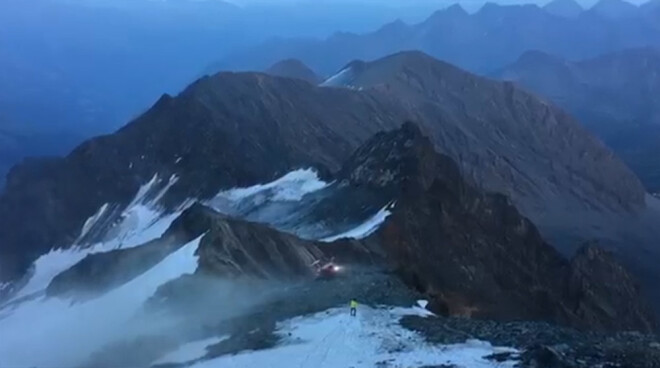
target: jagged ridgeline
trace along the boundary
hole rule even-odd
[[[115,303],[121,307],[94,323],[120,325],[141,312],[154,317],[166,312],[185,317],[149,335],[137,334],[143,323],[131,327],[138,340],[127,342],[114,335],[86,341],[84,347],[57,362],[91,366],[151,365],[158,357],[183,343],[211,337],[219,339],[203,356],[208,360],[244,350],[270,348],[301,331],[281,329],[281,321],[335,307],[354,297],[369,305],[409,305],[422,297],[436,315],[504,321],[527,320],[599,333],[632,330],[649,333],[655,330],[655,318],[633,276],[609,252],[583,241],[595,237],[627,255],[623,260],[650,288],[658,253],[648,245],[658,231],[645,223],[655,211],[637,177],[614,155],[561,110],[512,85],[478,77],[418,52],[403,52],[372,62],[352,62],[318,87],[306,80],[255,73],[222,73],[200,79],[176,97],[164,96],[152,109],[116,133],[87,141],[65,158],[29,162],[12,170],[0,202],[0,258],[7,315],[0,325],[17,323],[39,304],[57,312],[60,321],[72,321],[69,335],[83,337],[90,331],[73,322]],[[321,264],[346,266],[345,277],[325,282],[315,280]],[[16,362],[34,361],[13,351],[17,340],[5,331],[0,346]],[[598,356],[575,348],[569,355],[616,364],[626,363],[621,356]],[[46,313],[34,324],[51,326]],[[653,348],[639,353],[656,360]],[[535,324],[534,331],[559,328]],[[595,335],[588,341],[605,341],[605,335]],[[524,343],[512,343],[514,349],[526,350]],[[628,340],[616,339],[626,352]],[[401,351],[389,349],[395,360]],[[542,336],[532,341],[547,344]]]

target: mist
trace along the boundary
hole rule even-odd
[[[199,238],[174,252],[157,265],[134,279],[96,298],[89,299],[82,295],[71,294],[64,298],[37,298],[19,301],[0,309],[0,366],[53,366],[84,367],[115,366],[138,362],[149,365],[168,352],[185,343],[214,337],[216,327],[236,318],[254,306],[275,296],[282,289],[273,283],[235,280],[231,281],[218,279],[208,276],[192,276],[198,266],[195,252],[199,243]],[[126,349],[137,341],[141,342],[138,349]],[[183,282],[185,287],[177,287],[176,282]]]

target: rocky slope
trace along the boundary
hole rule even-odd
[[[613,330],[630,328],[651,332],[654,328],[654,320],[631,276],[619,266],[613,258],[594,247],[583,248],[570,263],[542,238],[535,226],[520,214],[505,196],[480,192],[462,179],[458,166],[449,157],[436,154],[430,141],[412,124],[406,124],[399,131],[378,135],[360,148],[349,162],[349,180],[354,185],[380,188],[392,185],[400,190],[393,213],[374,236],[409,285],[428,295],[435,310],[446,314],[496,319],[545,320],[595,329]]]
[[[644,189],[636,178],[629,175],[618,184],[613,183],[611,178],[628,169],[599,142],[586,134],[572,118],[554,106],[538,100],[512,85],[475,77],[450,65],[439,62],[421,53],[410,52],[398,54],[369,63],[353,62],[325,84],[375,90],[398,99],[410,106],[416,106],[415,115],[438,149],[458,162],[464,175],[483,188],[505,193],[511,197],[520,209],[551,236],[547,230],[549,226],[568,228],[575,224],[562,223],[563,219],[557,214],[572,211],[620,211],[621,206],[630,210],[643,205]],[[571,163],[568,167],[560,168],[556,166],[557,160]],[[591,153],[573,156],[572,150]],[[564,201],[562,197],[577,197],[576,200]],[[609,189],[602,188],[603,183],[608,183]],[[605,236],[603,231],[592,236]]]
[[[549,235],[569,239],[562,246],[568,247],[577,239],[593,237],[591,224],[578,225],[568,213],[580,216],[586,211],[592,214],[637,211],[645,206],[644,189],[631,172],[609,151],[584,131],[567,114],[512,85],[480,78],[420,53],[400,53],[373,63],[353,63],[350,68],[359,67],[352,84],[362,89],[315,87],[303,81],[248,73],[243,74],[223,73],[197,81],[177,97],[163,96],[149,111],[114,134],[87,141],[65,158],[33,161],[14,168],[8,178],[6,190],[0,198],[0,252],[3,256],[2,277],[10,278],[19,274],[38,256],[54,246],[66,246],[76,239],[85,221],[107,203],[119,208],[128,204],[141,186],[157,175],[156,189],[171,185],[161,202],[169,210],[191,198],[211,198],[221,189],[264,182],[299,167],[316,167],[327,177],[338,171],[351,152],[377,131],[396,127],[408,118],[414,118],[431,138],[435,148],[458,162],[464,175],[482,188],[504,192]],[[617,236],[597,230],[599,236]]]
[[[591,131],[600,137],[637,173],[649,190],[656,191],[660,186],[660,163],[657,159],[660,145],[660,76],[660,50],[651,48],[627,50],[577,62],[572,62],[540,52],[527,52],[515,63],[493,75],[499,78],[513,81],[536,93],[547,98],[573,114]]]
[[[322,78],[319,76],[312,70],[299,60],[295,59],[287,59],[278,62],[269,67],[265,72],[270,75],[304,80],[312,84],[317,84],[322,82]]]

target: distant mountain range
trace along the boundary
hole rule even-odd
[[[526,88],[556,103],[576,116],[584,125],[607,143],[638,175],[650,191],[655,192],[660,190],[660,49],[644,48],[627,50],[577,62],[572,62],[540,52],[527,52],[516,62],[493,75],[498,78],[515,81]]]
[[[478,73],[488,73],[502,66],[514,62],[524,51],[539,50],[571,59],[580,59],[632,47],[651,45],[660,45],[660,17],[651,5],[639,8],[619,0],[602,0],[592,8],[582,12],[572,3],[562,0],[542,7],[534,5],[519,5],[505,6],[489,3],[473,14],[469,14],[458,4],[436,12],[421,23],[409,24],[399,21],[388,24],[373,32],[363,34],[337,33],[323,40],[294,38],[286,39],[275,39],[232,55],[209,68],[209,73],[221,70],[263,70],[275,62],[289,58],[297,58],[322,75],[331,75],[353,59],[372,60],[401,50],[421,50],[433,56]],[[558,16],[556,12],[568,14]]]

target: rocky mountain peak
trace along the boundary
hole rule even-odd
[[[584,10],[578,2],[574,0],[553,0],[543,6],[544,10],[549,13],[557,16],[569,18],[573,18],[579,16]]]
[[[411,122],[406,122],[397,130],[390,132],[382,132],[377,134],[360,147],[347,161],[338,176],[354,185],[361,186],[370,186],[376,188],[396,188],[401,191],[404,186],[416,185],[421,189],[427,189],[441,172],[455,181],[460,175],[459,169],[454,162],[444,156],[438,156],[432,143],[416,124]]]
[[[284,77],[289,78],[294,78],[304,80],[312,84],[317,84],[321,82],[321,78],[312,70],[301,61],[297,59],[285,59],[274,64],[265,71],[269,75]]]
[[[439,22],[443,22],[461,19],[465,17],[469,17],[469,13],[459,4],[455,3],[443,9],[438,10],[434,12],[431,16],[426,19],[423,24],[426,26],[437,24]]]
[[[604,18],[611,19],[623,19],[636,16],[639,12],[639,8],[631,3],[624,0],[600,0],[588,10],[590,12]]]

